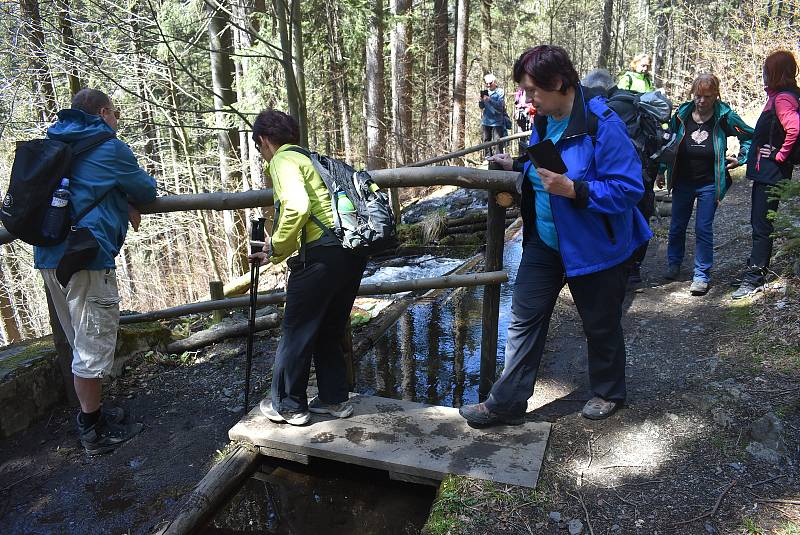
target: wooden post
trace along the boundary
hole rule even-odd
[[[497,344],[498,336],[500,293],[500,284],[485,285],[482,310],[482,329],[479,394],[479,401],[487,399],[496,375]],[[505,209],[498,204],[495,197],[497,192],[489,190],[488,199],[487,226],[487,241],[485,255],[485,272],[502,269],[504,244],[505,216]]]
[[[69,405],[74,407],[79,405],[79,401],[74,388],[74,381],[71,366],[73,358],[73,353],[57,315],[49,290],[45,284],[44,288],[49,312],[49,320],[53,335],[53,341],[57,356],[57,361],[58,367],[61,373],[66,397]]]
[[[186,535],[197,532],[213,515],[256,469],[260,460],[255,448],[242,444],[238,444],[219,462],[211,468],[207,475],[202,479],[182,502],[181,506],[175,518],[162,522],[154,528],[151,535]]]
[[[213,300],[217,300],[224,299],[224,284],[220,281],[209,281],[210,299]],[[214,310],[212,314],[212,324],[217,324],[221,322],[225,315],[222,310]]]

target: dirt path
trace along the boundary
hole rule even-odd
[[[628,297],[624,322],[628,352],[628,402],[626,408],[604,422],[590,422],[578,414],[588,396],[584,339],[577,314],[566,289],[559,300],[539,381],[529,405],[531,419],[544,418],[554,423],[539,486],[535,492],[452,479],[429,524],[431,533],[621,533],[652,534],[739,533],[800,534],[800,473],[798,469],[800,434],[800,339],[781,347],[759,340],[758,318],[782,315],[796,334],[800,309],[795,280],[793,292],[777,289],[753,302],[731,302],[729,281],[739,272],[749,252],[749,184],[737,182],[716,218],[714,280],[710,293],[696,298],[687,293],[692,275],[685,261],[682,280],[666,284],[659,276],[665,266],[667,217],[663,221],[644,264],[644,285]],[[783,433],[753,424],[767,414],[775,415]],[[687,238],[687,259],[691,259],[693,233]],[[780,456],[762,446],[757,439],[780,450]],[[776,318],[775,331],[788,326]],[[782,444],[769,443],[777,437]]]
[[[539,487],[535,492],[459,479],[446,483],[428,527],[432,533],[567,533],[571,520],[574,533],[782,533],[800,533],[800,510],[796,504],[756,502],[760,498],[798,500],[800,485],[797,463],[800,426],[800,347],[794,353],[758,332],[761,317],[797,324],[800,307],[795,289],[786,297],[779,291],[760,297],[756,304],[733,307],[727,283],[746,259],[749,237],[747,184],[737,183],[717,216],[715,281],[708,296],[688,296],[689,279],[664,285],[658,276],[663,267],[665,227],[658,230],[645,266],[645,284],[628,299],[625,323],[628,347],[628,407],[605,422],[591,423],[576,414],[586,399],[585,342],[568,291],[559,300],[539,384],[530,404],[532,417],[555,422]],[[168,367],[149,358],[139,358],[109,392],[147,426],[144,433],[111,455],[88,459],[78,447],[71,409],[55,410],[50,419],[9,440],[0,441],[0,534],[89,533],[144,533],[175,510],[178,498],[202,478],[227,442],[227,430],[240,418],[244,344],[241,340],[219,344],[197,355],[191,366]],[[768,462],[769,452],[752,445],[751,423],[772,412],[783,429],[781,458]],[[262,393],[276,340],[268,335],[259,340],[254,375]],[[762,460],[745,451],[748,445]],[[708,517],[687,522],[709,511]]]

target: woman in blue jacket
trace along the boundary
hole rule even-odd
[[[514,163],[506,154],[492,158],[505,169],[520,168],[521,209],[524,223],[523,250],[512,301],[512,316],[508,331],[504,369],[485,402],[461,407],[460,414],[472,425],[521,424],[533,389],[547,334],[550,318],[560,291],[566,281],[578,309],[588,341],[588,364],[592,398],[581,411],[584,417],[600,420],[612,414],[625,401],[625,347],[621,321],[628,271],[627,261],[635,250],[652,236],[646,222],[635,207],[644,192],[640,160],[621,120],[605,104],[602,97],[592,97],[579,83],[579,78],[564,48],[544,45],[526,50],[514,64],[514,80],[523,88],[537,110],[530,145],[546,140],[552,141],[568,169],[563,175],[519,160]]]

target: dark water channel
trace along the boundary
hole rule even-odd
[[[435,488],[389,480],[386,472],[312,458],[309,466],[283,461],[272,461],[245,484],[201,533],[208,534],[332,535],[347,534],[372,535],[417,534],[425,522],[436,492]],[[446,290],[433,298],[413,304],[357,365],[356,392],[396,399],[402,399],[446,406],[477,402],[480,364],[481,316],[483,287]],[[502,286],[499,324],[498,367],[502,362],[513,284],[521,255],[521,237],[505,244],[504,268],[509,271],[509,282]]]
[[[458,407],[465,403],[477,403],[480,368],[483,286],[446,291],[433,301],[415,303],[386,333],[358,364],[355,391],[360,393],[446,406]],[[522,250],[520,236],[505,244],[503,267],[509,272],[509,283],[502,284],[498,336],[498,367],[502,364],[514,281]]]

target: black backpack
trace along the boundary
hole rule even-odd
[[[646,167],[650,164],[669,160],[673,155],[673,149],[677,149],[677,136],[662,127],[663,123],[668,123],[672,112],[672,103],[661,93],[656,91],[645,93],[616,89],[606,99],[606,105],[617,114],[625,124],[628,134],[639,154],[642,164]],[[597,130],[597,118],[590,114],[589,132],[595,138]]]
[[[367,171],[357,171],[345,162],[298,147],[293,146],[288,149],[309,157],[315,169],[320,175],[330,195],[334,228],[330,229],[312,214],[311,219],[327,234],[333,234],[343,247],[368,255],[375,255],[398,246],[395,218],[387,194],[381,192]],[[355,225],[343,225],[337,204],[342,191],[350,201],[355,209],[356,217]]]
[[[71,178],[71,167],[76,157],[96,147],[115,136],[112,132],[104,132],[71,144],[51,139],[39,139],[18,143],[15,153],[8,190],[5,194],[0,212],[0,219],[8,232],[25,242],[37,246],[53,246],[65,240],[71,224],[71,218],[66,218],[58,238],[45,238],[42,234],[42,224],[54,192],[60,184],[62,178]]]

